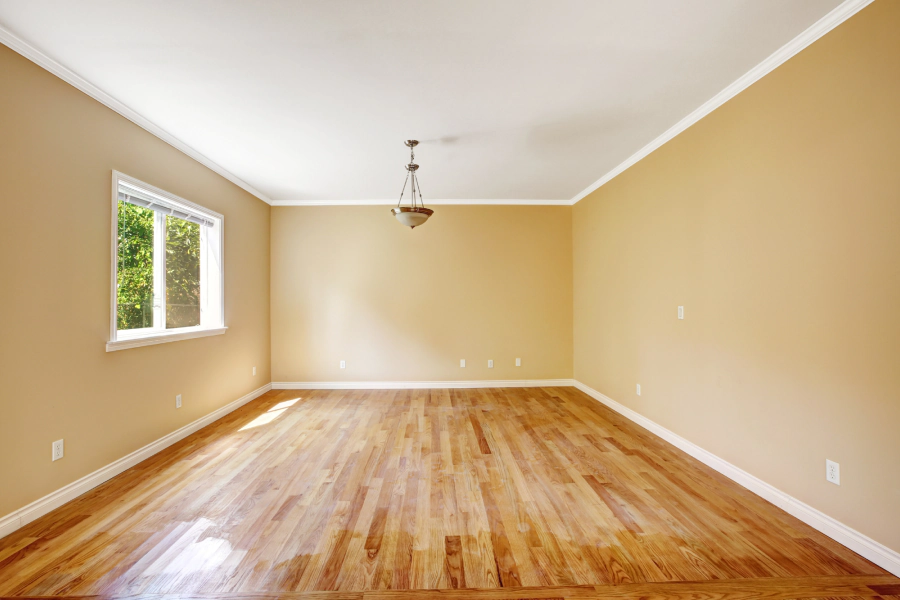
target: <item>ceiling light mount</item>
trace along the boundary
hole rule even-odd
[[[410,148],[410,162],[406,165],[407,175],[397,206],[390,211],[400,223],[413,229],[427,221],[434,211],[425,207],[422,199],[421,192],[416,173],[420,166],[415,163],[414,148],[420,143],[416,140],[406,140],[405,145]],[[410,206],[401,206],[406,188],[411,183]]]

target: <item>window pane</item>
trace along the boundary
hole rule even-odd
[[[149,327],[153,327],[153,240],[154,212],[148,209],[119,201],[118,206],[118,245],[117,268],[117,330],[125,330]]]
[[[166,216],[166,328],[180,328],[200,325],[200,225],[174,217]]]

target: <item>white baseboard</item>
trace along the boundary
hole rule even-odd
[[[0,519],[0,539],[7,535],[75,498],[159,452],[265,393],[272,388],[272,384],[267,384],[175,431],[89,474],[84,477],[57,490]]]
[[[691,442],[631,409],[615,401],[594,389],[576,380],[574,386],[613,410],[673,445],[754,493],[855,552],[895,575],[900,576],[900,554],[816,509],[806,504]]]
[[[431,389],[454,388],[492,388],[515,387],[572,387],[576,383],[571,379],[553,379],[549,380],[479,380],[457,381],[355,381],[333,382],[272,382],[272,389]]]

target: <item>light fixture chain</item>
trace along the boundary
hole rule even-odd
[[[410,172],[408,172],[401,193],[400,197],[398,201],[398,207],[401,205],[403,197],[405,190],[410,178]]]
[[[417,206],[416,201],[416,186],[417,182],[416,173],[412,168],[415,163],[414,146],[410,146],[411,157],[410,160],[409,171],[412,175],[412,185],[411,189],[412,199],[412,205],[414,209]]]
[[[418,192],[419,200],[422,207],[424,208],[424,201],[422,197],[421,188],[421,187],[416,177],[416,184]]]

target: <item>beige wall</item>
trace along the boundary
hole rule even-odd
[[[573,208],[575,378],[889,547],[900,548],[900,126],[900,2],[881,0],[863,11]],[[825,481],[825,458],[841,463],[841,486]],[[685,305],[685,320],[676,320],[676,306]]]
[[[469,380],[570,378],[572,374],[572,284],[571,207],[485,206],[435,206],[436,214],[424,225],[413,230],[400,226],[386,206],[348,207],[279,207],[272,210],[272,321],[273,377],[275,381]],[[522,367],[514,367],[515,357],[522,357]],[[347,369],[339,369],[339,360],[347,360]],[[467,368],[459,368],[459,359],[466,358]],[[493,370],[487,368],[488,358],[495,361]]]
[[[2,276],[0,346],[0,517],[23,506],[270,382],[269,263],[269,206],[4,46],[0,46],[0,272]],[[222,213],[225,217],[226,323],[226,335],[108,353],[104,352],[109,330],[110,282],[111,172],[113,168]],[[50,459],[52,441],[64,438],[66,457],[54,463]],[[173,396],[182,393],[184,406],[176,411]]]

